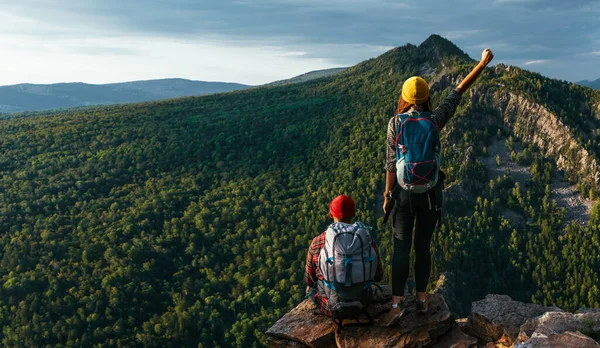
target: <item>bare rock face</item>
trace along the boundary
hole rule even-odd
[[[376,302],[369,306],[368,311],[375,323],[371,326],[347,326],[341,333],[336,333],[336,325],[326,316],[313,313],[313,304],[307,299],[274,324],[266,333],[268,342],[270,347],[405,347],[431,347],[456,324],[442,295],[436,294],[429,295],[431,301],[428,314],[416,314],[415,297],[407,296],[408,313],[403,317],[397,327],[389,328],[382,326],[391,304],[391,287],[384,287],[384,291],[376,293],[374,298]],[[459,332],[454,331],[452,337],[448,338],[443,342],[453,342],[457,344],[464,341],[470,344],[474,339],[461,336]],[[463,347],[459,345],[446,345],[443,347]]]
[[[594,106],[594,116],[598,119],[600,119],[600,103],[599,103]]]
[[[487,295],[485,299],[473,303],[468,325],[465,328],[466,333],[476,337],[485,342],[492,342],[496,346],[504,346],[508,347],[512,346],[517,339],[521,326],[528,320],[536,317],[548,311],[553,311],[560,312],[561,310],[555,307],[546,307],[536,304],[528,304],[512,300],[508,295]]]
[[[588,185],[600,185],[600,167],[594,155],[585,149],[582,145],[578,144],[574,136],[570,130],[558,117],[543,106],[532,102],[519,95],[508,93],[497,99],[496,103],[503,112],[505,124],[514,130],[515,134],[519,135],[523,140],[536,144],[545,156],[554,157],[558,168],[567,172],[579,172]]]
[[[574,340],[592,341],[584,345],[575,345],[573,346],[582,347],[587,346],[592,343],[595,348],[600,346],[588,337],[583,335],[580,331],[585,331],[600,332],[600,312],[596,311],[586,311],[586,312],[575,314],[563,312],[548,312],[538,317],[529,320],[521,326],[517,342],[522,344],[525,348],[530,346],[527,344],[539,344],[549,340]],[[580,336],[587,337],[586,340],[582,339]],[[573,334],[577,331],[577,335]]]

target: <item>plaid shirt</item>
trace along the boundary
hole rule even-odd
[[[312,287],[317,280],[323,280],[324,278],[318,266],[320,252],[325,243],[326,237],[326,232],[324,232],[313,239],[309,248],[306,259],[305,270],[305,280],[308,286]],[[311,291],[310,295],[311,295],[313,303],[316,305],[316,309],[326,316],[331,316],[331,312],[328,305],[328,299],[315,291]],[[377,267],[375,275],[375,281],[380,281],[383,277],[383,270],[378,248],[374,238],[372,244],[377,256]]]
[[[326,237],[326,232],[324,232],[313,239],[307,254],[305,266],[305,281],[308,286],[312,287],[317,280],[323,280],[324,278],[318,266],[320,253],[325,243]],[[381,281],[383,274],[383,270],[380,257],[379,256],[379,251],[375,241],[373,238],[372,245],[377,255],[378,262],[375,277],[375,281]]]

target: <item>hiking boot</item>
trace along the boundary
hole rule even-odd
[[[423,314],[427,313],[429,304],[430,302],[429,296],[426,296],[424,301],[417,300],[416,303],[416,312],[422,314]]]
[[[402,300],[396,308],[391,308],[383,324],[383,325],[387,327],[391,327],[398,323],[402,317],[403,317],[406,312],[406,308],[404,308],[404,304]]]

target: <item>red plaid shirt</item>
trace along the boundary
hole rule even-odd
[[[308,286],[312,287],[317,280],[323,280],[324,278],[318,266],[320,253],[325,243],[326,237],[326,232],[324,232],[313,239],[309,248],[306,259],[305,268],[305,280]],[[372,245],[377,255],[377,267],[375,275],[375,281],[381,281],[383,274],[383,270],[380,257],[379,256],[379,251],[375,241],[373,238]]]
[[[323,280],[324,278],[318,266],[320,252],[325,243],[326,237],[326,232],[324,232],[313,239],[309,248],[306,259],[305,270],[305,280],[308,286],[312,287],[317,280]],[[311,296],[313,301],[321,313],[331,317],[331,312],[328,305],[328,298],[321,296],[317,291],[312,291]],[[375,281],[380,281],[383,277],[383,270],[378,248],[374,238],[372,244],[377,256],[377,267],[375,275]]]

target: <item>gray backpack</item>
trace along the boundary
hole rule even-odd
[[[338,325],[338,330],[342,329],[342,320],[351,318],[355,319],[360,323],[359,317],[361,313],[365,313],[371,324],[372,320],[366,311],[366,307],[371,303],[373,293],[371,286],[374,282],[378,262],[376,252],[372,245],[372,238],[369,232],[369,228],[359,222],[352,224],[338,222],[330,225],[326,232],[326,239],[319,258],[319,268],[325,280],[318,282],[318,292],[324,295],[328,300],[328,305],[331,312],[333,321]]]

